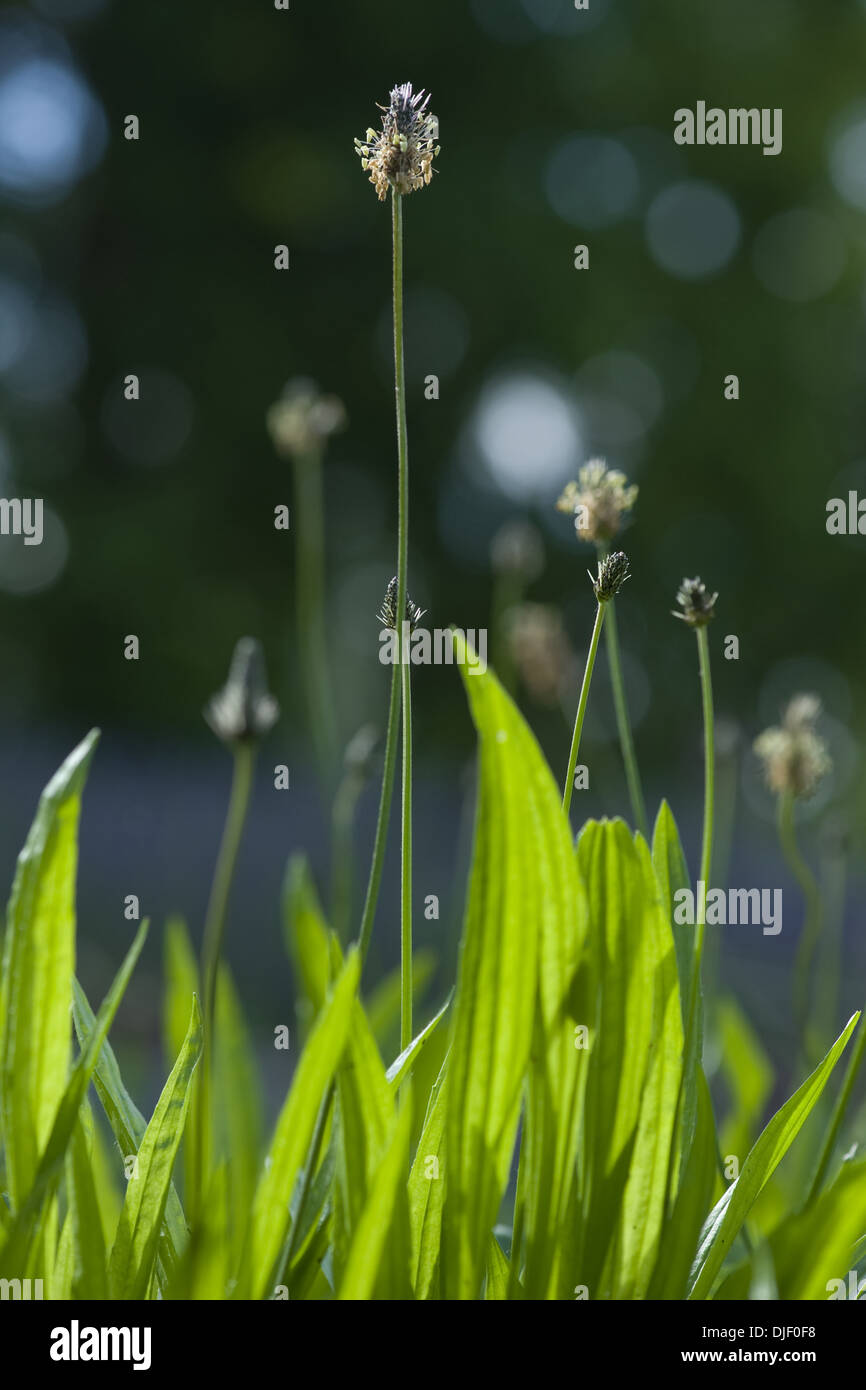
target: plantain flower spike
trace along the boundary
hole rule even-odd
[[[323,394],[314,382],[306,378],[295,378],[287,383],[280,397],[267,412],[266,423],[276,451],[282,456],[299,459],[306,458],[320,448],[330,436],[345,428],[347,420],[345,408],[341,400],[335,396]]]
[[[677,601],[683,611],[679,612],[672,610],[673,616],[685,621],[691,628],[699,628],[707,625],[715,616],[714,606],[718,598],[718,593],[710,594],[700,577],[692,579],[683,579],[677,594]]]
[[[629,485],[625,474],[618,470],[608,469],[604,459],[593,459],[580,468],[577,480],[568,483],[557,503],[557,509],[573,516],[576,531],[579,539],[605,544],[613,539],[620,531],[628,514],[635,505],[639,490],[636,485]]]
[[[429,184],[433,174],[433,160],[441,152],[438,144],[439,120],[427,110],[430,97],[423,92],[415,93],[410,82],[392,89],[388,107],[379,107],[383,114],[381,131],[368,128],[364,140],[355,139],[355,150],[365,171],[369,171],[370,181],[376,189],[380,201],[384,201],[392,188],[399,195],[407,195]]]
[[[239,640],[235,648],[226,685],[208,702],[203,715],[218,739],[229,745],[260,739],[270,731],[279,716],[279,704],[268,691],[263,655],[260,643],[252,638],[246,637]]]
[[[398,578],[395,576],[389,581],[381,607],[377,617],[383,628],[396,631],[397,623],[396,619],[398,584]],[[407,593],[405,608],[405,617],[410,623],[410,631],[414,631],[426,611],[414,604]]]
[[[596,578],[588,571],[598,603],[602,604],[614,599],[622,586],[631,576],[628,558],[624,553],[618,551],[611,554],[598,563],[598,574]]]
[[[807,798],[813,794],[822,778],[833,768],[825,743],[814,730],[821,711],[821,701],[815,694],[799,694],[790,701],[784,712],[781,726],[768,728],[755,740],[754,749],[763,764],[765,778],[770,789],[778,795],[789,794],[796,798]]]

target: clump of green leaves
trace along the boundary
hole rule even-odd
[[[753,1140],[732,1182],[719,1173],[717,1127],[698,1045],[687,1047],[693,940],[673,927],[673,894],[690,880],[673,814],[661,805],[651,845],[620,820],[586,823],[575,846],[554,778],[525,720],[491,672],[464,681],[479,740],[479,793],[459,970],[453,995],[388,1066],[377,1041],[383,1010],[360,997],[358,952],[345,953],[323,916],[306,864],[293,861],[285,892],[286,932],[306,1006],[307,1034],[287,1095],[269,1137],[264,1137],[256,1064],[237,994],[223,965],[217,991],[210,1157],[192,1231],[184,1190],[196,1168],[185,1159],[202,1039],[196,960],[182,924],[172,923],[167,936],[166,1042],[171,1054],[168,1078],[150,1119],[140,1113],[124,1084],[107,1035],[148,929],[143,924],[96,1015],[75,978],[75,887],[80,803],[95,734],[73,752],[43,794],[16,876],[7,915],[0,989],[0,1126],[3,1160],[0,1212],[0,1279],[42,1278],[50,1298],[439,1299],[697,1299],[748,1296],[756,1250],[770,1253],[778,1297],[824,1297],[827,1280],[845,1277],[866,1219],[866,1163],[849,1159],[795,1188],[778,1184],[777,1169],[812,1113],[855,1029],[857,1016],[759,1134],[750,1077],[755,1045],[737,1012],[725,1015],[735,1131]]]

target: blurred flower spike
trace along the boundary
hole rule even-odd
[[[276,450],[282,456],[301,459],[319,451],[330,436],[344,429],[347,423],[346,411],[342,401],[335,396],[322,394],[315,382],[305,378],[297,378],[288,382],[281,396],[270,408],[267,414],[267,426]]]
[[[575,528],[579,539],[605,544],[618,534],[636,502],[639,490],[636,485],[629,485],[625,474],[618,470],[608,469],[603,459],[591,460],[579,470],[578,479],[568,483],[556,505],[558,510],[573,516]]]
[[[762,763],[767,784],[775,794],[806,798],[813,794],[822,778],[833,768],[825,743],[814,730],[821,711],[821,700],[814,694],[799,694],[792,699],[784,712],[781,726],[768,728],[755,740],[754,749]]]
[[[228,678],[224,687],[210,699],[204,711],[204,717],[217,737],[227,745],[258,740],[269,732],[279,718],[279,704],[268,691],[264,661],[260,643],[252,638],[246,637],[239,640],[234,650]]]
[[[718,598],[718,593],[710,594],[706,586],[699,577],[683,580],[677,594],[677,601],[682,609],[681,613],[673,610],[673,616],[684,621],[693,628],[705,627],[715,616],[715,604]]]

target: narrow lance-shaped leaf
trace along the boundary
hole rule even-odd
[[[75,893],[77,862],[77,837],[81,794],[98,737],[95,729],[77,746],[45,788],[25,845],[20,855],[7,913],[0,995],[0,1130],[5,1148],[6,1181],[13,1208],[17,1209],[30,1189],[67,1085],[71,1046],[69,1014],[75,959]]]
[[[21,1269],[26,1268],[31,1247],[61,1177],[67,1148],[92,1075],[112,1022],[146,938],[148,923],[144,920],[100,1009],[85,1047],[73,1068],[31,1188],[21,1205],[0,1256],[0,1276],[11,1270],[11,1277],[17,1277]]]
[[[708,1218],[691,1275],[690,1300],[708,1298],[721,1267],[754,1202],[790,1147],[819,1098],[860,1017],[859,1013],[854,1015],[839,1038],[818,1067],[770,1121],[752,1149],[737,1179],[728,1189]]]
[[[462,671],[480,741],[479,801],[449,1062],[444,1156],[446,1209],[443,1225],[443,1295],[449,1299],[476,1299],[480,1295],[491,1233],[510,1170],[523,1084],[532,1041],[537,980],[538,943],[544,885],[526,796],[528,764],[543,760],[517,709],[490,673],[469,674],[464,662]]]
[[[130,1097],[124,1085],[116,1058],[110,1044],[105,1040],[93,1074],[93,1082],[123,1160],[137,1153],[147,1127],[147,1122]],[[180,1200],[172,1183],[169,1192],[159,1250],[160,1262],[166,1277],[161,1281],[164,1292],[176,1260],[185,1247],[188,1231]],[[85,1047],[95,1028],[94,1016],[80,983],[76,979],[73,983],[73,1018],[80,1047]]]
[[[296,1181],[308,1152],[319,1111],[344,1050],[352,1017],[359,976],[359,957],[354,950],[349,956],[330,997],[321,1011],[300,1060],[288,1095],[277,1123],[264,1173],[260,1177],[252,1210],[251,1231],[236,1292],[237,1296],[258,1299],[269,1296],[272,1291],[274,1274],[289,1224],[289,1205]]]
[[[189,1028],[179,1055],[160,1097],[139,1147],[120,1217],[109,1264],[109,1278],[113,1296],[122,1299],[141,1299],[146,1296],[153,1272],[174,1165],[187,1117],[192,1079],[202,1048],[202,1024],[198,1000],[194,997]]]

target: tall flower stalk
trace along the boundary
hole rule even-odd
[[[591,682],[600,638],[606,612],[621,587],[630,576],[628,559],[623,552],[616,552],[599,562],[597,578],[590,576],[597,602],[597,610],[578,703],[563,794],[563,809],[567,817],[570,812],[577,761]]]
[[[710,594],[701,579],[683,579],[677,597],[681,610],[673,615],[682,620],[696,632],[703,711],[705,772],[704,785],[704,808],[701,859],[695,933],[689,994],[687,1034],[685,1055],[689,1056],[693,1045],[697,1021],[705,927],[706,903],[712,870],[714,823],[715,764],[713,695],[707,626],[715,615],[716,594]]]
[[[337,762],[337,728],[332,682],[327,659],[325,593],[325,521],[323,487],[323,459],[328,438],[346,426],[344,405],[338,398],[321,394],[313,382],[301,378],[289,382],[279,400],[270,408],[266,422],[277,452],[291,460],[293,470],[296,547],[294,582],[297,632],[308,717],[319,773],[328,791],[332,791]]]
[[[204,716],[219,739],[231,749],[234,761],[229,803],[210,894],[203,937],[200,970],[204,1000],[204,1018],[201,1084],[197,1100],[196,1123],[193,1128],[198,1179],[193,1215],[199,1211],[211,1162],[210,1146],[217,989],[230,894],[249,806],[258,741],[272,728],[280,712],[276,700],[268,693],[261,647],[253,638],[243,638],[236,645],[226,686],[208,702]]]
[[[755,742],[755,750],[763,764],[766,781],[777,797],[778,828],[782,850],[789,867],[804,895],[806,912],[795,965],[794,1005],[801,1036],[805,1037],[809,1013],[812,966],[823,923],[822,895],[816,878],[800,851],[796,834],[794,814],[797,801],[811,796],[831,766],[825,744],[814,729],[822,709],[818,696],[802,693],[791,700],[784,713],[781,726],[766,729]]]
[[[398,464],[398,556],[395,598],[398,667],[393,671],[383,784],[370,879],[361,930],[362,958],[368,949],[378,896],[396,765],[397,703],[402,705],[401,922],[401,1038],[404,1047],[411,1039],[412,1017],[412,868],[411,864],[412,790],[411,693],[404,621],[407,612],[409,480],[404,338],[403,255],[403,198],[432,182],[434,156],[438,155],[438,120],[428,110],[430,97],[407,83],[393,89],[378,132],[369,127],[363,140],[355,140],[355,148],[381,202],[391,195],[392,217],[393,316]]]
[[[598,561],[603,562],[610,552],[610,543],[622,528],[637,499],[639,487],[629,484],[623,472],[608,468],[602,459],[592,459],[579,470],[577,481],[569,483],[557,503],[558,509],[572,515],[578,539],[595,543]],[[615,606],[611,602],[606,624],[605,636],[619,740],[635,825],[648,840],[649,836],[646,808],[633,737],[623,674]]]

